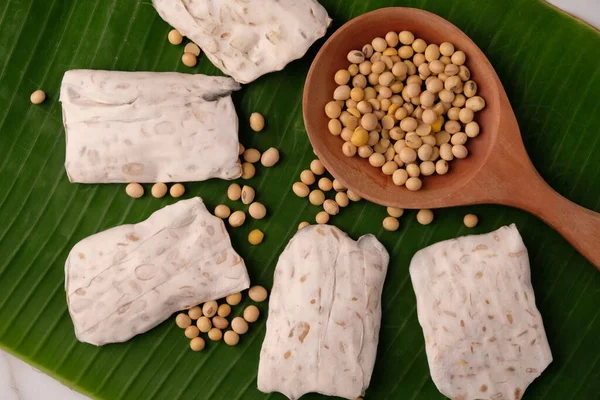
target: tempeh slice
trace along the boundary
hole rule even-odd
[[[454,400],[488,399],[493,400],[519,400],[530,383],[553,361],[541,316],[536,306],[534,293],[530,278],[530,269],[527,250],[514,223],[487,234],[466,236],[437,243],[418,252],[411,261],[410,272],[417,301],[418,318],[423,330],[427,355],[432,379],[441,393]]]
[[[280,257],[275,271],[274,284],[269,303],[269,313],[266,336],[262,346],[258,377],[258,389],[264,392],[280,392],[292,399],[296,399],[306,393],[313,392],[353,399],[364,394],[369,385],[377,351],[381,314],[381,295],[389,258],[387,251],[371,234],[354,241],[336,227],[325,225],[314,225],[302,229],[293,237]]]
[[[125,341],[136,335],[146,332],[165,320],[174,312],[192,307],[206,301],[220,299],[249,287],[249,279],[244,262],[232,247],[229,236],[221,219],[210,214],[200,198],[180,201],[155,212],[146,220],[137,224],[119,226],[91,236],[79,242],[71,251],[65,265],[65,286],[69,310],[75,327],[76,336],[80,341],[98,345]]]
[[[204,0],[200,1],[188,0],[153,0],[153,5],[164,20],[198,45],[203,50],[214,65],[240,83],[249,83],[269,72],[282,70],[288,63],[302,57],[314,42],[325,35],[327,28],[331,21],[325,9],[316,0]]]
[[[66,151],[65,168],[71,182],[92,183],[138,182],[143,183],[201,181],[211,178],[234,179],[241,176],[241,166],[238,160],[238,119],[230,94],[241,87],[230,78],[173,73],[97,71],[93,70],[71,70],[63,78],[60,98],[63,108],[63,118],[66,134]]]

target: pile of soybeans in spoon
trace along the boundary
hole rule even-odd
[[[422,177],[437,174],[442,175],[448,173],[450,160],[466,158],[469,152],[465,146],[469,138],[477,137],[481,129],[474,119],[475,113],[485,108],[485,100],[477,94],[477,85],[470,77],[470,71],[464,64],[466,60],[465,53],[456,49],[451,43],[429,44],[408,31],[386,33],[385,38],[377,37],[360,50],[353,50],[348,53],[349,67],[336,72],[334,79],[338,85],[333,94],[333,100],[326,104],[325,112],[330,119],[328,128],[332,135],[340,135],[343,140],[342,151],[348,157],[357,156],[368,159],[370,164],[392,178],[394,184],[416,191],[422,188]]]

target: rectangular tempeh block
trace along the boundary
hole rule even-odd
[[[288,63],[302,57],[314,42],[325,35],[327,28],[331,21],[325,9],[315,0],[204,0],[200,1],[188,0],[153,0],[153,5],[164,20],[198,45],[217,68],[241,83],[249,83],[269,72],[282,70]]]
[[[238,119],[230,94],[241,87],[230,78],[172,73],[99,71],[91,70],[71,70],[63,77],[60,100],[63,108],[63,118],[66,134],[66,151],[65,168],[71,182],[97,183],[137,182],[141,183],[203,181],[210,178],[235,179],[241,175],[241,167],[238,160]]]
[[[96,234],[82,240],[73,247],[65,264],[65,287],[69,309],[75,328],[76,336],[80,341],[98,345],[125,341],[138,334],[146,332],[165,320],[174,312],[192,307],[206,301],[220,299],[249,287],[249,279],[243,259],[233,249],[223,221],[208,212],[202,200],[197,197],[167,206],[153,213],[148,219],[137,224],[118,226]]]
[[[274,284],[269,303],[269,313],[266,336],[262,348],[258,376],[258,389],[264,392],[280,392],[293,400],[309,392],[313,392],[350,399],[363,395],[369,385],[377,351],[381,316],[381,295],[389,259],[387,251],[371,234],[354,241],[336,227],[325,225],[314,225],[302,229],[293,237],[279,259],[275,273]]]
[[[410,273],[417,300],[418,319],[423,329],[426,350],[432,379],[441,393],[454,400],[488,399],[493,400],[519,400],[527,387],[551,362],[552,358],[541,315],[536,307],[534,294],[530,279],[530,269],[527,250],[514,223],[487,234],[466,236],[437,243],[418,252],[411,261]]]

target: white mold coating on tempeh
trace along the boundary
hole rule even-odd
[[[179,310],[188,309],[203,302],[222,298],[249,288],[249,279],[243,259],[234,251],[222,220],[210,214],[199,197],[187,200],[183,200],[155,212],[146,220],[137,224],[119,226],[91,236],[77,243],[70,252],[65,267],[65,287],[69,309],[75,328],[76,337],[81,341],[97,345],[125,341],[136,335],[148,331]]]
[[[281,70],[291,61],[301,58],[315,41],[324,36],[331,21],[325,9],[316,0],[204,0],[200,1],[188,0],[153,0],[153,5],[164,20],[198,45],[217,68],[241,83],[249,83],[267,73]]]
[[[314,225],[302,229],[293,237],[280,257],[275,271],[274,284],[270,297],[266,336],[262,347],[258,377],[258,389],[264,392],[281,392],[291,399],[296,399],[306,393],[313,392],[353,399],[364,394],[369,385],[377,351],[381,314],[381,294],[389,259],[387,251],[371,234],[354,241],[336,227],[325,225]]]
[[[242,175],[238,156],[238,119],[230,94],[241,87],[230,78],[173,73],[96,71],[92,70],[73,70],[66,73],[62,82],[60,99],[63,109],[63,118],[66,134],[66,151],[65,168],[71,182],[86,183],[114,183],[133,182],[144,183],[201,181],[212,178],[235,179]]]
[[[552,359],[541,316],[535,304],[535,298],[530,278],[530,269],[527,251],[515,224],[487,234],[466,236],[437,243],[416,253],[411,262],[410,273],[417,300],[418,319],[423,329],[426,350],[432,379],[441,393],[454,400],[490,399],[495,400],[519,400],[530,383],[542,373]]]

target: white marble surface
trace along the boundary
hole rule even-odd
[[[596,28],[600,29],[600,0],[547,0],[548,2],[585,21]]]
[[[0,400],[87,400],[87,397],[75,392],[20,360],[0,350]],[[600,28],[600,0],[548,0],[553,4],[597,27]]]
[[[87,397],[75,392],[46,375],[20,360],[6,353],[0,351],[0,400],[83,400],[88,399]]]

